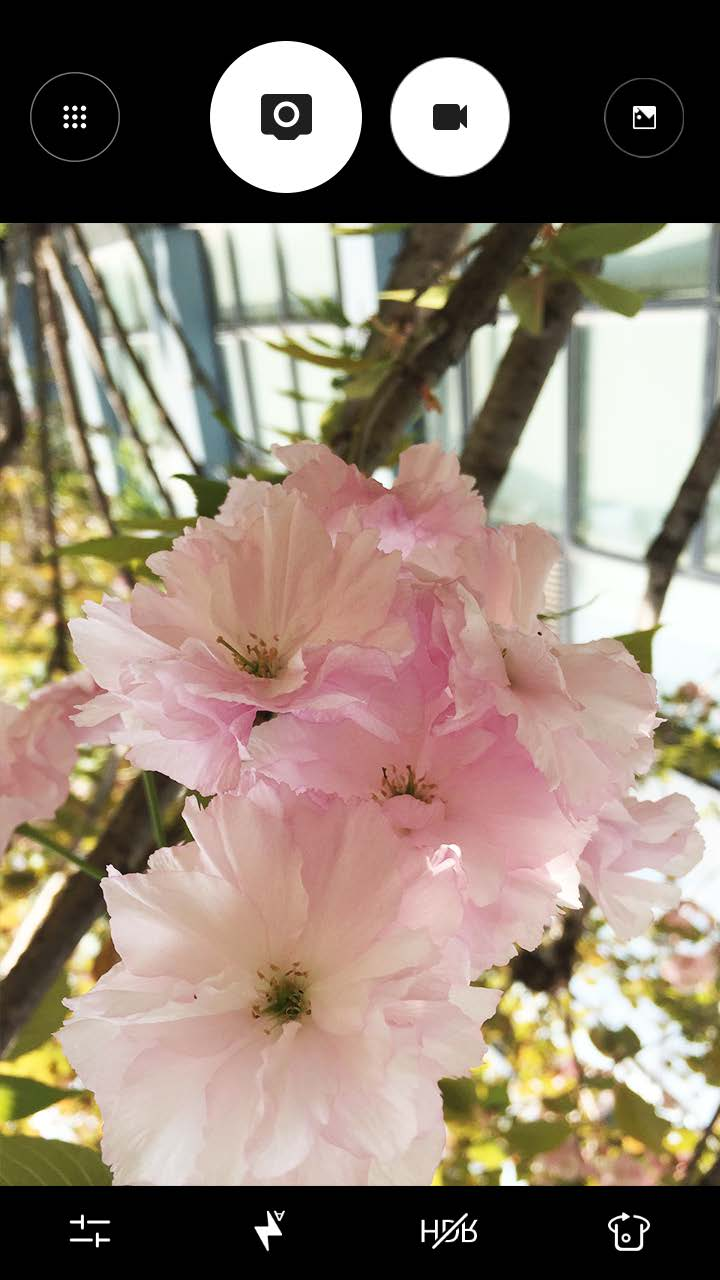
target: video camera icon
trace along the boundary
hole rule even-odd
[[[433,105],[433,130],[452,131],[458,131],[460,127],[467,128],[467,106],[450,103],[438,103]]]

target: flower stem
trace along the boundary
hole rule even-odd
[[[84,860],[62,846],[40,830],[30,824],[24,823],[17,827],[17,833],[41,845],[71,862],[87,875],[100,882],[104,877],[103,873],[91,866]]]
[[[143,771],[142,776],[151,822],[154,839],[158,848],[164,847],[166,842],[156,785],[153,773]]]

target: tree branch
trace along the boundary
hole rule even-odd
[[[720,470],[720,401],[712,411],[708,425],[694,460],[681,485],[673,505],[666,516],[661,530],[647,551],[648,579],[645,602],[652,624],[657,623],[680,556],[694,527],[701,515],[711,488]]]
[[[383,461],[409,421],[417,414],[425,390],[433,387],[451,365],[458,361],[474,331],[483,325],[494,322],[500,297],[543,224],[495,224],[484,238],[477,254],[454,287],[443,309],[434,313],[393,365],[368,402],[355,432],[350,458],[370,472]]]
[[[202,466],[194,457],[162,400],[144,364],[133,347],[123,324],[99,272],[95,266],[87,243],[78,225],[70,223],[69,228],[79,254],[78,265],[84,281],[99,311],[103,308],[108,312],[117,340],[136,371],[153,403],[164,426],[179,446],[192,469],[202,475]]]
[[[454,264],[471,224],[414,223],[410,229],[403,245],[394,260],[385,291],[413,290],[416,299]],[[392,355],[391,336],[396,335],[404,341],[427,321],[431,313],[425,308],[418,307],[414,301],[401,301],[384,298],[380,300],[377,314],[362,353],[362,359],[380,359]],[[332,424],[332,449],[342,457],[349,457],[352,450],[355,426],[367,406],[368,398],[358,396],[346,400],[339,405]]]
[[[83,936],[105,909],[99,884],[86,875],[77,873],[70,875],[27,947],[0,985],[0,1057],[5,1053]],[[138,778],[131,786],[112,818],[94,850],[85,861],[89,867],[103,871],[109,863],[122,873],[142,870],[155,847],[142,779]],[[184,790],[169,779],[158,776],[158,797],[163,808],[175,807]],[[177,822],[169,839],[178,839],[180,832]]]
[[[8,352],[4,344],[0,341],[0,468],[10,463],[13,455],[22,444],[25,436],[25,419],[13,375]]]
[[[110,369],[102,344],[88,320],[77,293],[74,283],[65,263],[49,239],[44,242],[44,262],[54,286],[64,305],[72,309],[82,329],[90,362],[103,387],[109,403],[118,422],[133,438],[142,456],[145,465],[169,511],[173,515],[177,513],[175,507],[157,472],[148,446],[138,430],[126,399],[117,384]]]
[[[43,491],[46,532],[50,550],[48,557],[51,569],[51,597],[54,616],[54,645],[48,661],[48,675],[57,670],[65,672],[70,671],[69,646],[69,635],[64,603],[54,498],[54,480],[48,420],[46,364],[44,339],[48,305],[46,282],[39,251],[39,238],[36,231],[30,230],[33,277],[32,291],[36,342],[36,403],[39,427],[40,466],[43,477]]]
[[[583,297],[577,286],[570,280],[556,280],[548,286],[545,299],[543,330],[537,336],[518,326],[498,367],[485,403],[471,425],[461,460],[462,471],[475,477],[478,489],[489,507],[505,475],[515,449],[557,356],[568,336],[573,317],[581,305]],[[582,263],[582,270],[597,272],[600,263]]]

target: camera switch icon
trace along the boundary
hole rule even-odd
[[[645,1236],[651,1225],[647,1219],[637,1214],[630,1215],[624,1212],[609,1221],[608,1226],[614,1237],[614,1246],[617,1251],[629,1251],[634,1252],[643,1250]]]
[[[308,94],[262,94],[261,99],[261,132],[273,136],[279,140],[294,140],[301,135],[308,135],[312,133],[312,97]]]
[[[460,127],[467,128],[467,106],[462,107],[458,104],[438,103],[433,105],[433,129],[437,130],[458,131]]]

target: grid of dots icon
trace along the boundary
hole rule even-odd
[[[63,105],[63,128],[66,129],[70,128],[75,129],[79,128],[86,129],[86,105]]]

